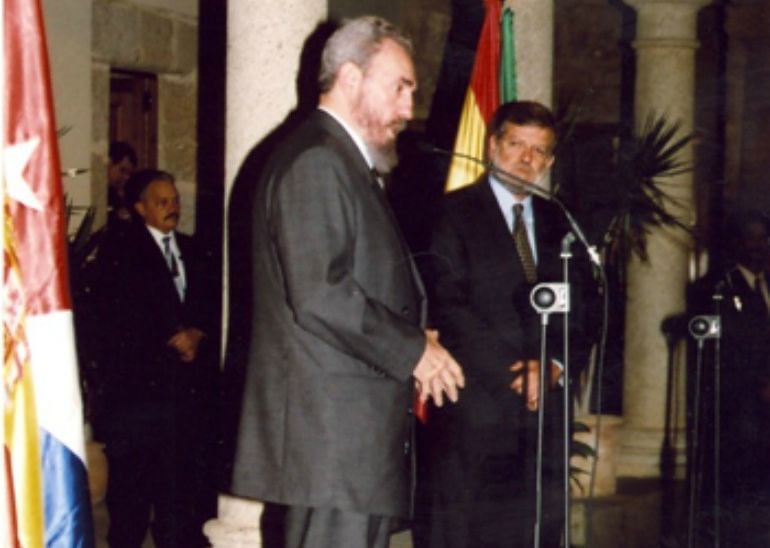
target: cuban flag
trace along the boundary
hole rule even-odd
[[[93,529],[85,463],[82,406],[75,349],[72,311],[68,281],[65,214],[43,18],[39,0],[0,0],[3,11],[3,54],[0,87],[5,92],[2,115],[3,145],[0,160],[2,171],[0,228],[3,244],[2,316],[4,345],[3,376],[3,463],[0,508],[0,545],[11,547],[93,547]]]

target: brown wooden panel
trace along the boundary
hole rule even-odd
[[[110,80],[109,133],[110,141],[118,140],[130,143],[136,149],[140,168],[157,168],[157,78],[156,74],[116,70],[112,70]]]

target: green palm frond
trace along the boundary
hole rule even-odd
[[[647,118],[640,132],[624,142],[619,150],[615,170],[612,201],[616,212],[605,235],[605,244],[611,254],[623,259],[634,253],[644,261],[648,261],[647,238],[652,227],[675,226],[689,232],[689,228],[670,211],[680,209],[681,205],[666,189],[676,182],[661,180],[690,171],[692,167],[680,159],[680,153],[692,140],[692,134],[680,136],[681,126],[680,122],[670,123],[662,116],[651,115]]]
[[[570,441],[570,448],[569,455],[581,457],[587,460],[593,457],[596,457],[597,453],[592,446],[573,437]],[[585,490],[580,479],[581,476],[589,475],[589,471],[583,469],[577,466],[570,465],[569,472],[570,481],[581,494],[585,494]],[[584,423],[579,421],[572,422],[573,433],[585,433],[590,432],[590,427]]]

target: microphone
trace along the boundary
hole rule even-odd
[[[525,191],[556,204],[562,211],[571,227],[573,232],[585,249],[591,262],[601,269],[601,261],[597,248],[589,243],[582,230],[568,209],[552,192],[496,166],[492,162],[479,159],[473,156],[440,148],[428,142],[419,141],[416,147],[423,152],[431,154],[438,154],[450,157],[455,157],[467,160],[483,166],[505,184],[518,192]]]
[[[719,316],[709,315],[700,315],[692,317],[688,325],[690,333],[693,337],[699,340],[713,338],[719,338],[721,334],[721,322]]]
[[[502,183],[511,188],[516,192],[533,194],[547,200],[552,201],[554,197],[550,191],[520,177],[498,167],[491,162],[482,160],[473,156],[440,148],[426,142],[420,141],[417,146],[420,151],[432,154],[436,154],[463,159],[480,165],[500,179]]]
[[[561,254],[564,256],[570,253],[571,244],[575,242],[576,238],[575,234],[570,230],[563,238],[561,242]]]

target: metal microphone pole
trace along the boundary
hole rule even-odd
[[[562,373],[563,385],[563,408],[564,421],[563,430],[564,444],[563,451],[564,465],[563,469],[564,495],[564,544],[566,548],[570,547],[570,466],[571,418],[571,384],[569,350],[569,306],[563,315],[563,369]],[[571,246],[575,239],[573,232],[568,232],[562,240],[561,251],[560,255],[563,261],[563,282],[569,294],[569,261],[572,257]]]
[[[536,511],[534,529],[534,548],[540,548],[541,544],[543,505],[543,466],[546,389],[549,378],[548,371],[550,365],[547,360],[547,329],[549,314],[554,313],[566,313],[569,309],[569,291],[566,283],[542,283],[535,286],[530,293],[530,301],[535,310],[539,312],[541,316],[540,380],[539,384],[538,429],[536,459]]]
[[[688,548],[694,548],[698,503],[700,494],[702,470],[703,463],[699,445],[702,428],[701,424],[701,400],[704,340],[713,338],[718,339],[721,333],[721,322],[718,316],[697,315],[691,319],[688,326],[690,334],[696,339],[697,344],[695,380],[695,391],[693,405],[693,415],[691,465],[689,492],[689,508],[687,542]]]
[[[717,284],[713,297],[715,313],[718,329],[714,337],[714,463],[714,524],[715,548],[719,548],[721,540],[721,341],[721,303],[723,299],[722,288],[723,284]]]

